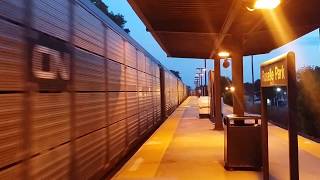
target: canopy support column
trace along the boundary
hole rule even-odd
[[[221,101],[221,75],[220,70],[220,59],[215,59],[214,62],[214,101],[215,99],[214,106],[214,113],[215,117],[214,118],[215,126],[215,130],[223,130],[222,118]]]
[[[232,84],[235,88],[235,90],[233,93],[233,114],[235,114],[239,116],[243,116],[244,114],[245,108],[244,97],[244,93],[243,74],[243,55],[241,51],[237,50],[238,51],[232,51]]]

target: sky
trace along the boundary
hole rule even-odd
[[[169,58],[149,32],[147,32],[145,26],[133,10],[126,0],[103,0],[109,6],[109,10],[124,15],[125,19],[127,20],[126,27],[130,29],[130,36],[134,38],[137,42],[169,69],[179,71],[183,81],[189,86],[194,87],[194,77],[197,71],[196,68],[200,67],[204,67],[204,60],[200,59],[171,58]],[[254,62],[254,79],[258,79],[260,75],[259,68],[261,63],[289,51],[294,51],[296,54],[296,61],[297,69],[307,66],[313,66],[317,65],[320,66],[320,34],[318,29],[286,45],[274,50],[267,54],[253,56]],[[251,57],[244,57],[244,82],[251,82],[252,77],[251,74]],[[231,79],[231,68],[226,69],[222,68],[220,73],[224,76],[229,76]],[[207,69],[213,69],[213,64],[212,60],[207,60]]]

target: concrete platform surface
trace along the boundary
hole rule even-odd
[[[249,171],[226,171],[223,166],[224,149],[224,138],[223,131],[213,131],[214,125],[207,119],[198,119],[199,108],[197,97],[189,97],[148,140],[138,151],[121,169],[113,178],[116,180],[150,180],[148,179],[157,180],[192,180],[196,179],[203,180],[209,179],[220,180],[226,179],[245,180],[249,180],[262,179],[261,172]],[[287,131],[272,125],[269,126],[270,167],[271,179],[275,179],[284,180],[289,179],[288,170],[288,144]],[[311,180],[315,179],[320,179],[320,144],[314,142],[299,136],[300,174],[300,179]],[[224,112],[230,111],[230,107],[224,106]]]

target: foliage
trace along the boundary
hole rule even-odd
[[[223,94],[227,92],[225,88],[228,87],[230,87],[232,83],[231,79],[229,77],[221,76],[221,82],[220,82],[222,90],[221,88],[221,96],[225,95]]]
[[[309,66],[302,69],[298,71],[297,76],[298,81],[297,82],[298,89],[297,104],[298,121],[300,130],[302,132],[315,137],[320,137],[320,67],[315,66],[314,68]]]
[[[120,14],[114,14],[114,13],[109,11],[108,8],[108,6],[101,0],[91,0],[92,3],[97,7],[112,20],[126,32],[128,33],[131,31],[127,28],[125,28],[125,24],[128,22],[124,19],[124,16]]]
[[[231,79],[229,77],[221,76],[221,82],[220,82],[222,90],[221,88],[221,95],[223,98],[223,102],[228,105],[232,106],[233,104],[233,96],[231,92],[226,90],[225,88],[228,87],[230,87],[232,83]]]
[[[231,92],[229,90],[227,93],[226,91],[223,95],[223,103],[229,105],[229,106],[233,106],[233,96]]]
[[[180,72],[179,71],[171,70],[170,70],[177,78],[181,80]]]

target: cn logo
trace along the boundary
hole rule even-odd
[[[70,68],[69,61],[70,63],[70,58],[69,54],[65,53],[62,53],[56,50],[43,46],[39,45],[35,45],[32,56],[32,70],[34,77],[40,79],[55,80],[60,79],[66,81],[70,80]]]

